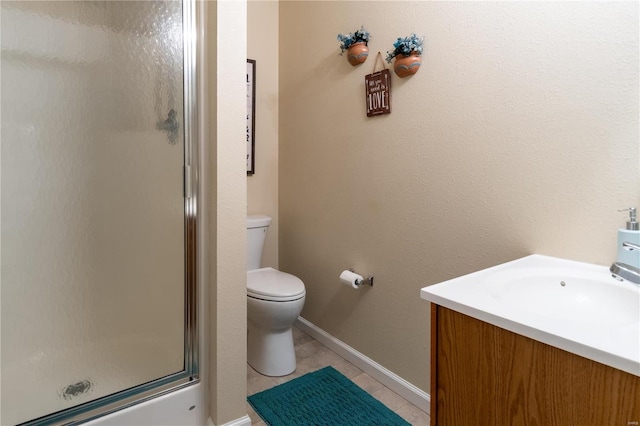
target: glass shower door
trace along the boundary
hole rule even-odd
[[[184,103],[185,61],[184,26],[188,19],[189,2],[165,1],[46,1],[42,2],[2,1],[1,6],[1,272],[1,381],[2,393],[0,425],[14,425],[32,421],[47,423],[83,417],[162,386],[194,380],[193,345],[193,239],[194,218],[189,212],[190,199],[184,193],[190,166],[188,103]]]

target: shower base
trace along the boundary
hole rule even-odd
[[[178,345],[179,350],[169,351],[165,348],[177,347],[168,343],[160,337],[155,338],[128,336],[85,345],[80,348],[71,348],[55,353],[38,352],[10,365],[3,363],[2,374],[2,403],[0,424],[17,424],[103,397],[168,375],[183,370],[183,355],[182,346]],[[183,395],[192,395],[194,385],[162,397],[165,402],[179,392]],[[200,404],[192,401],[185,411],[189,412],[189,408]]]

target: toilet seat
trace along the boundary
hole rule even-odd
[[[275,269],[270,267],[247,271],[247,296],[263,300],[279,302],[284,302],[297,300],[305,296],[305,289],[304,284],[298,277]]]

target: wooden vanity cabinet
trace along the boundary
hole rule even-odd
[[[446,426],[486,425],[507,426],[527,425],[548,426],[590,425],[597,426],[640,426],[640,377],[613,368],[500,328],[432,303],[431,320],[431,425]]]

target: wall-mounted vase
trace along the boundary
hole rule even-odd
[[[348,48],[347,53],[347,58],[350,64],[354,66],[365,62],[368,56],[369,49],[365,42],[358,42],[353,44]]]
[[[419,69],[421,65],[421,56],[415,52],[411,52],[408,56],[401,54],[397,54],[395,58],[394,66],[394,70],[397,75],[402,78],[416,73]]]

